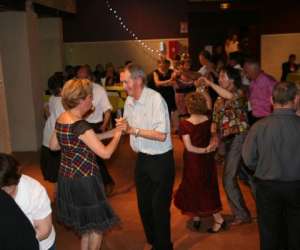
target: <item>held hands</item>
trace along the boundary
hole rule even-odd
[[[127,120],[124,118],[119,118],[115,120],[116,122],[116,129],[119,130],[124,133],[130,134],[132,130],[132,129],[129,125]]]
[[[217,147],[217,145],[213,143],[210,143],[204,150],[206,151],[203,153],[210,153],[216,151]]]
[[[197,80],[200,86],[202,85],[203,86],[204,85],[206,87],[211,87],[211,86],[213,83],[206,77],[199,77],[201,78],[197,78],[199,79]]]

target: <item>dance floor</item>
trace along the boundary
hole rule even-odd
[[[116,182],[116,186],[114,194],[110,199],[111,204],[122,220],[120,227],[108,233],[104,237],[104,242],[101,250],[149,250],[149,246],[145,243],[145,239],[137,208],[133,175],[134,171],[135,155],[131,150],[127,138],[122,138],[122,141],[117,151],[107,163],[108,168]],[[259,240],[257,226],[256,222],[231,228],[227,231],[216,234],[206,234],[205,229],[213,222],[209,219],[205,219],[202,232],[191,232],[186,225],[188,218],[182,215],[178,209],[172,204],[171,212],[172,216],[172,236],[175,250],[252,250],[259,250]],[[24,165],[23,172],[39,180],[46,188],[53,201],[53,196],[54,188],[53,184],[44,181],[41,174],[38,157],[37,153],[17,153],[16,156]],[[57,235],[57,250],[80,250],[80,240],[73,232],[54,222]],[[180,181],[182,170],[182,153],[183,149],[182,144],[178,138],[174,136],[174,153],[176,161],[176,180],[174,189],[176,189]],[[243,193],[247,202],[249,208],[255,221],[256,214],[254,201],[251,195],[249,188],[245,185],[241,184]],[[219,176],[219,182],[223,207],[223,213],[226,218],[230,218],[230,210],[224,192],[221,180]],[[219,175],[221,177],[222,167],[219,167]]]

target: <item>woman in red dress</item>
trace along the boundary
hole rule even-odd
[[[176,193],[174,202],[176,207],[181,210],[183,214],[187,214],[193,218],[193,222],[192,226],[194,230],[199,230],[201,223],[200,218],[202,217],[213,216],[214,220],[213,227],[208,229],[208,232],[215,233],[226,228],[226,223],[220,212],[222,209],[218,186],[217,170],[215,164],[213,151],[217,148],[211,137],[210,131],[211,121],[207,114],[208,112],[207,98],[205,95],[198,93],[191,93],[186,98],[186,103],[190,116],[188,119],[181,121],[179,128],[179,133],[183,141],[185,148],[183,157],[184,159],[184,168],[182,181]]]

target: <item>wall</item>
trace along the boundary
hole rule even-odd
[[[9,153],[11,153],[11,144],[9,126],[7,110],[6,98],[5,91],[4,81],[2,67],[2,63],[1,54],[0,56],[0,129],[0,152]]]
[[[29,10],[26,12],[0,12],[0,51],[2,55],[3,71],[6,87],[6,95],[12,146],[13,151],[34,151],[38,150],[41,141],[42,129],[42,91],[40,73],[40,62],[39,58],[40,54],[39,50],[37,34],[37,17]]]
[[[260,5],[261,27],[261,34],[276,34],[291,33],[295,33],[300,32],[300,18],[299,20],[300,0],[291,0],[283,2],[281,1],[272,1],[264,0]]]
[[[300,56],[300,33],[295,33],[293,34],[281,34],[263,35],[261,39],[261,62],[263,70],[275,77],[278,80],[280,80],[282,72],[281,68],[281,64],[287,61],[289,54],[296,54],[299,60]]]
[[[162,1],[156,0],[130,0],[124,1],[114,0],[110,0],[111,4],[118,12],[130,29],[142,39],[153,39],[179,37],[187,37],[187,34],[180,34],[179,29],[180,25],[180,21],[187,21],[187,1],[183,0],[166,0]],[[114,17],[109,13],[104,0],[79,0],[77,3],[77,15],[69,15],[64,18],[64,42],[85,42],[126,40],[130,40],[128,33],[124,31]]]
[[[63,47],[62,21],[61,18],[56,18],[38,18],[38,30],[39,40],[41,55],[41,73],[42,85],[45,90],[47,87],[47,80],[54,72],[63,70],[63,60],[64,56]]]
[[[104,65],[109,62],[111,62],[117,66],[123,65],[126,60],[132,60],[136,63],[142,65],[147,72],[152,71],[156,66],[157,58],[151,56],[142,48],[134,41],[108,41],[106,42],[97,42],[65,43],[65,63],[73,65],[90,64],[93,68],[96,64],[100,63]],[[159,45],[162,40],[167,46],[169,39],[152,39],[150,40],[143,40],[146,44],[155,49],[159,49]],[[188,45],[188,40],[183,38],[181,39],[171,39],[174,40],[178,40],[183,47]]]
[[[63,11],[74,13],[76,12],[76,1],[74,0],[33,0],[33,2],[46,6],[52,8],[57,9]]]

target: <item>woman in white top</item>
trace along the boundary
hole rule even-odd
[[[49,148],[49,144],[50,138],[54,130],[56,120],[60,114],[64,112],[64,109],[61,102],[61,98],[60,94],[64,81],[63,75],[55,73],[54,75],[49,78],[48,84],[50,91],[52,94],[49,100],[48,107],[48,116],[43,132],[43,139],[41,151],[41,159],[40,164],[44,179],[53,183],[57,182],[58,171],[60,163],[60,151],[51,151]]]
[[[0,154],[0,188],[12,197],[33,225],[36,233],[36,237],[39,242],[39,246],[40,250],[55,250],[55,231],[52,222],[52,212],[49,198],[45,189],[38,181],[28,176],[20,174],[20,166],[16,160],[12,156],[5,154]]]

